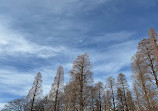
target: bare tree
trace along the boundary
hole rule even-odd
[[[16,99],[7,103],[4,108],[4,109],[1,110],[3,111],[24,111],[26,103],[26,102],[25,98],[20,98],[22,99]]]
[[[132,93],[131,91],[127,90],[126,95],[128,107],[129,111],[135,111],[135,105],[133,100]]]
[[[98,82],[95,86],[96,90],[96,95],[97,107],[97,111],[102,111],[103,107],[102,109],[103,99],[104,91],[103,87],[103,83],[102,82]]]
[[[117,103],[117,110],[121,111],[124,110],[124,95],[122,90],[118,87],[117,90],[117,97],[116,95]]]
[[[79,89],[79,93],[78,91],[79,97],[79,111],[84,111],[85,104],[86,98],[85,99],[86,94],[85,91],[86,93],[86,88],[89,83],[91,83],[92,79],[92,73],[90,69],[91,69],[90,61],[89,60],[89,56],[87,54],[83,54],[83,55],[78,56],[76,60],[74,61],[72,71],[71,69],[70,74],[73,80],[75,80],[75,82],[76,82]]]
[[[141,58],[144,62],[144,65],[146,65],[149,72],[148,74],[151,74],[153,76],[153,80],[154,80],[157,87],[158,89],[158,77],[157,73],[158,75],[157,64],[155,61],[154,56],[154,50],[151,49],[153,49],[149,40],[150,39],[143,39],[139,44],[137,53],[141,54]]]
[[[64,111],[78,111],[79,110],[78,103],[78,87],[75,86],[77,86],[75,81],[71,81],[67,86],[66,84],[65,91],[65,106]]]
[[[134,102],[136,106],[135,105],[136,110],[141,111],[143,110],[143,105],[141,99],[141,94],[139,89],[136,83],[133,83],[133,90],[135,98],[134,97]]]
[[[54,110],[52,111],[59,111],[63,110],[62,104],[63,100],[64,86],[64,71],[62,66],[59,66],[59,67],[56,74],[54,81],[54,83],[52,85],[48,98],[48,100],[53,101],[54,104],[53,107],[49,107],[52,109]]]
[[[96,91],[96,87],[92,86],[90,86],[89,89],[89,95],[90,93],[88,104],[89,102],[89,110],[91,111],[95,111],[96,109],[96,101],[97,97],[95,96],[97,96]]]
[[[126,93],[128,89],[128,84],[126,78],[124,74],[120,73],[118,76],[117,81],[117,86],[119,89],[119,91],[122,96],[123,101],[121,102],[123,102],[123,106],[124,110],[129,111],[127,103]]]
[[[115,85],[116,87],[115,80],[112,76],[111,76],[107,78],[106,83],[106,87],[109,89],[111,97],[112,97],[113,109],[113,111],[117,110],[116,109],[115,96],[115,87],[116,89]]]
[[[104,110],[107,111],[111,111],[112,109],[112,105],[111,100],[110,91],[108,90],[106,90],[106,92],[104,100]]]
[[[132,61],[132,71],[133,71],[134,82],[136,87],[135,88],[137,88],[139,90],[139,96],[141,96],[141,100],[144,105],[144,110],[152,110],[154,106],[155,107],[156,106],[155,96],[156,96],[156,92],[155,92],[155,89],[153,89],[153,87],[152,88],[151,77],[149,76],[149,74],[148,74],[148,69],[145,63],[144,63],[144,61],[141,56],[143,56],[140,53],[138,53],[133,57],[133,61]],[[138,94],[138,91],[137,91],[137,94]],[[139,97],[139,100],[140,100],[140,97]],[[135,89],[134,90],[136,91]]]
[[[27,102],[26,106],[27,104],[27,109],[29,109],[31,111],[35,110],[34,109],[34,107],[36,104],[40,99],[42,95],[42,91],[43,93],[42,88],[42,77],[40,72],[36,74],[38,75],[36,76],[31,89],[30,90],[26,98]]]
[[[150,43],[152,47],[154,60],[155,60],[158,65],[158,36],[154,29],[150,28],[152,29],[149,29],[149,37]],[[157,67],[158,67],[158,66],[157,65]]]

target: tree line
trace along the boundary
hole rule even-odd
[[[50,92],[46,96],[42,96],[42,77],[40,71],[36,76],[31,89],[29,91],[26,97],[24,97],[8,102],[5,106],[1,111],[158,111],[158,50],[157,33],[153,29],[149,29],[149,38],[144,39],[139,42],[137,52],[133,56],[131,62],[131,68],[132,72],[131,76],[132,82],[132,88],[129,88],[129,84],[127,80],[126,75],[122,73],[118,74],[117,78],[110,76],[106,78],[105,83],[101,82],[94,83],[92,75],[91,65],[88,54],[79,55],[73,63],[73,66],[70,72],[70,76],[71,78],[68,84],[64,85],[64,70],[62,66],[58,67],[56,75],[52,84]]]

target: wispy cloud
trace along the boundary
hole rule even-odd
[[[67,51],[66,47],[62,46],[56,47],[52,47],[40,45],[37,44],[27,40],[26,37],[25,37],[21,34],[15,31],[9,30],[11,29],[6,29],[4,25],[3,28],[0,23],[0,52],[1,56],[4,55],[10,55],[14,56],[21,55],[25,55],[36,56],[42,58],[47,58],[55,56],[60,53]]]
[[[111,45],[107,47],[107,49],[101,52],[93,54],[96,55],[92,57],[92,60],[95,65],[93,70],[98,74],[100,74],[100,76],[104,76],[105,77],[107,75],[112,75],[110,74],[116,75],[124,70],[122,70],[125,66],[127,70],[131,70],[127,67],[130,67],[130,63],[132,55],[136,52],[136,47],[138,43],[138,40],[127,40],[129,41],[125,41],[120,43],[111,44]],[[131,76],[129,75],[127,74],[127,76]],[[91,55],[93,55],[92,53]]]

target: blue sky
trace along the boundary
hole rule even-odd
[[[69,79],[69,72],[72,67],[72,63],[77,56],[85,52],[89,54],[92,65],[93,76],[95,81],[101,81],[105,82],[105,78],[110,75],[117,77],[117,73],[123,72],[127,77],[130,84],[132,79],[130,79],[131,73],[130,67],[131,57],[136,51],[137,45],[140,40],[148,36],[148,29],[151,27],[158,31],[157,23],[158,24],[158,0],[91,0],[10,0],[0,0],[0,109],[6,102],[26,95],[31,87],[32,83],[37,72],[41,72],[43,77],[43,89],[45,95],[49,92],[51,83],[53,82],[53,78],[56,72],[57,67],[61,64],[64,68],[66,83]]]

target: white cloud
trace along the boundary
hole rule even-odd
[[[0,102],[0,111],[6,104],[7,103]]]
[[[34,75],[32,75],[29,73],[20,72],[15,70],[16,69],[10,68],[6,68],[8,69],[0,69],[0,80],[1,94],[2,92],[5,93],[9,93],[15,95],[23,96],[27,94],[28,90],[28,89],[30,86],[30,85],[33,81]]]
[[[137,40],[128,40],[130,41],[121,42],[123,43],[113,44],[107,47],[108,48],[104,51],[106,52],[95,53],[90,55],[94,55],[94,54],[96,55],[92,57],[92,61],[97,65],[94,67],[94,71],[97,72],[103,72],[107,74],[108,72],[108,74],[113,73],[118,73],[120,69],[126,66],[129,66],[131,61],[131,57],[133,56],[136,51],[136,47],[138,42]]]
[[[42,58],[47,58],[55,56],[59,53],[63,53],[63,52],[67,51],[67,48],[63,46],[54,47],[46,46],[39,45],[27,40],[26,37],[25,37],[21,34],[8,28],[7,28],[4,24],[2,28],[2,24],[0,24],[0,52],[1,56],[4,55],[10,55],[14,56],[21,55],[27,55],[25,56],[29,55],[36,56]]]
[[[20,96],[25,96],[29,93],[28,92],[32,86],[32,84],[36,75],[37,71],[27,72],[20,72],[13,68],[7,68],[3,69],[0,69],[0,90],[1,90],[0,94],[6,93],[11,95]],[[47,71],[42,70],[44,71],[41,71],[42,75],[42,79],[43,81],[42,85],[43,91],[43,95],[44,95],[48,94],[51,87],[51,85],[54,79],[54,74],[52,74],[52,72],[55,73],[55,71],[51,70],[52,71],[45,70]],[[1,97],[0,99],[0,103],[5,101],[6,102],[12,99],[13,99],[10,95],[7,99],[6,97],[2,99]]]
[[[103,43],[110,42],[115,42],[113,41],[120,42],[126,40],[133,38],[131,37],[136,33],[132,32],[122,31],[121,32],[107,33],[101,36],[96,37],[91,40],[94,42],[105,42]]]

